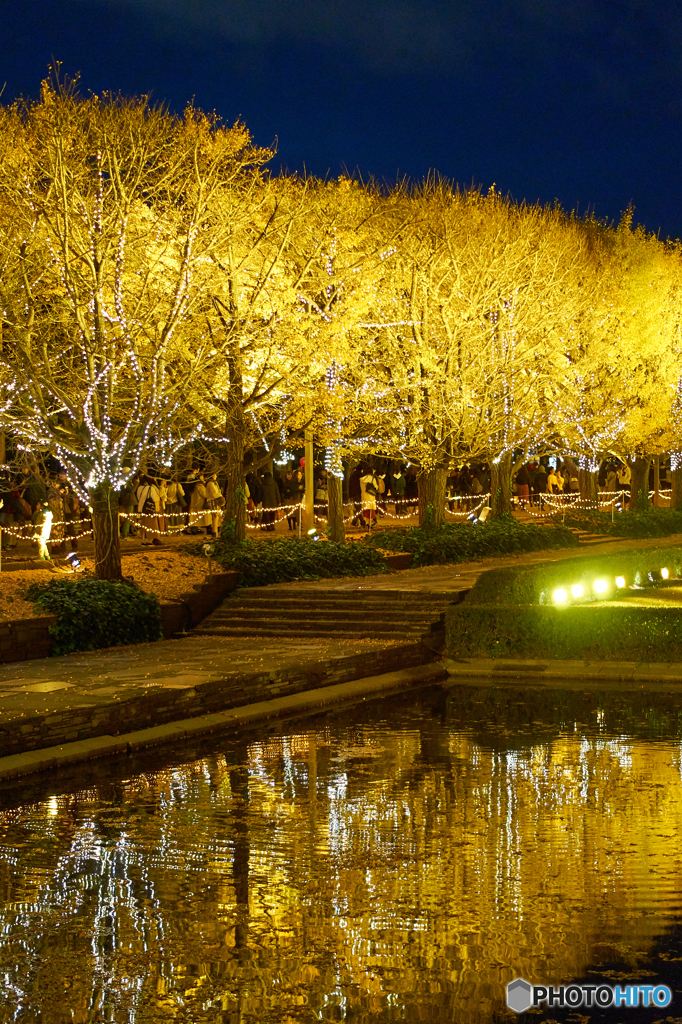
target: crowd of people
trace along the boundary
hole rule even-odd
[[[194,466],[183,474],[134,474],[118,494],[119,526],[122,540],[139,534],[143,544],[162,545],[162,535],[175,531],[218,536],[224,503],[224,481],[219,474]],[[50,472],[35,464],[14,474],[6,467],[0,471],[0,523],[3,549],[15,547],[20,536],[37,542],[41,560],[50,558],[49,546],[61,552],[78,550],[78,538],[91,529],[90,509],[74,490],[64,471]],[[351,526],[371,530],[392,502],[396,515],[409,516],[418,508],[417,468],[383,459],[375,463],[361,462],[351,471],[344,496]],[[305,490],[305,466],[271,471],[267,468],[246,473],[246,497],[249,526],[273,532],[278,518],[286,518],[289,531],[297,531]],[[512,490],[519,507],[545,506],[549,497],[579,493],[579,470],[574,460],[543,457],[520,465],[513,477]],[[465,465],[451,472],[446,481],[446,501],[450,511],[468,512],[490,493],[491,475],[488,463]],[[630,490],[631,473],[627,463],[604,460],[598,474],[598,491],[609,495]],[[324,518],[328,508],[327,470],[315,468],[314,499],[316,514]],[[660,467],[660,489],[668,487],[665,467]],[[650,488],[654,486],[653,467],[650,474]]]

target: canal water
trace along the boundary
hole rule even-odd
[[[465,685],[370,701],[320,716],[134,760],[80,766],[66,775],[26,782],[0,791],[0,1021],[45,1023],[301,1024],[344,1021],[360,1024],[531,1021],[682,1022],[682,695],[482,687]],[[540,984],[668,984],[674,999],[667,1009],[539,1010],[518,1017],[505,1008],[505,984],[516,976]]]

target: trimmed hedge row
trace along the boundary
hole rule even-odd
[[[276,540],[244,541],[234,545],[221,539],[215,543],[213,557],[225,571],[238,571],[240,575],[239,587],[263,586],[274,583],[337,577],[349,575],[354,576],[370,575],[388,572],[388,567],[384,558],[379,552],[360,544],[344,544],[328,541],[317,542],[307,539],[294,539],[282,538]],[[194,553],[201,553],[202,546],[190,548]]]
[[[641,539],[670,536],[682,533],[682,510],[652,508],[644,510],[619,513],[612,519],[611,511],[591,510],[575,510],[565,509],[563,522],[572,527],[612,536],[635,539]]]
[[[487,657],[492,658],[521,657],[533,659],[612,659],[661,662],[682,660],[682,616],[678,607],[662,607],[649,610],[624,604],[601,606],[579,605],[563,608],[542,606],[520,607],[500,605],[482,607],[464,603],[449,607],[446,612],[446,648],[450,657]]]
[[[602,577],[612,580],[620,574],[636,582],[651,571],[666,567],[672,572],[682,576],[682,545],[666,546],[617,552],[593,557],[542,563],[527,568],[515,567],[492,569],[482,573],[465,599],[465,604],[474,605],[498,604],[505,605],[543,605],[551,602],[551,596],[555,589],[580,584],[588,591],[595,579]]]
[[[414,567],[438,564],[451,564],[486,557],[549,549],[556,549],[579,545],[578,537],[569,529],[561,525],[543,525],[518,523],[511,515],[504,515],[482,524],[460,523],[445,523],[437,529],[414,527],[385,530],[368,535],[364,542],[368,547],[413,554]]]

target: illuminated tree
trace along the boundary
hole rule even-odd
[[[554,354],[562,345],[566,321],[580,305],[580,268],[585,255],[582,237],[570,220],[558,211],[515,205],[492,191],[489,195],[456,191],[440,180],[401,197],[408,214],[396,245],[392,308],[395,325],[378,331],[367,367],[375,393],[381,394],[385,412],[381,449],[387,454],[408,459],[419,466],[421,516],[435,526],[442,522],[446,475],[451,467],[483,457],[492,463],[493,510],[498,514],[510,509],[513,452],[537,445],[548,431],[546,411]]]
[[[5,135],[13,129],[12,146],[5,145],[0,172],[0,258],[2,262],[0,289],[4,313],[0,421],[29,451],[51,450],[65,467],[72,484],[93,508],[96,574],[115,580],[121,575],[116,492],[147,458],[169,465],[177,449],[202,434],[203,425],[192,417],[188,400],[197,378],[217,365],[209,340],[195,329],[196,317],[213,264],[210,256],[221,237],[213,219],[212,202],[219,188],[262,163],[268,154],[252,148],[244,127],[226,128],[190,107],[180,119],[149,105],[146,98],[126,100],[113,96],[81,98],[72,83],[44,84],[41,102],[18,104],[5,114]]]

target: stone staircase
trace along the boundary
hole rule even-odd
[[[463,592],[435,593],[405,591],[300,589],[244,588],[228,598],[191,633],[201,636],[246,637],[252,636],[288,638],[367,639],[386,640],[440,642],[443,637],[445,608],[463,598]]]

